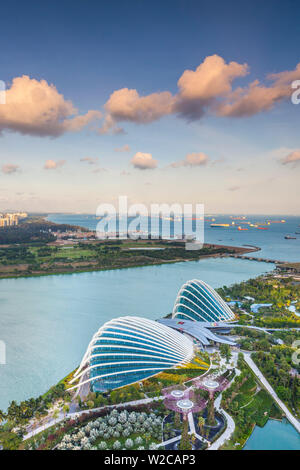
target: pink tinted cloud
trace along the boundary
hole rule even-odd
[[[13,79],[11,87],[6,90],[6,104],[0,107],[0,131],[7,130],[18,132],[22,134],[37,136],[46,136],[57,137],[69,131],[76,132],[80,130],[94,120],[101,118],[101,112],[92,110],[83,115],[78,115],[78,111],[73,105],[71,101],[65,99],[63,95],[59,93],[54,85],[48,84],[46,80],[36,80],[24,75]]]
[[[129,152],[130,150],[130,146],[127,144],[123,145],[123,146],[119,148],[115,148],[114,151],[117,152]]]
[[[282,159],[282,164],[286,165],[287,164],[299,164],[300,162],[300,150],[295,150],[287,155],[287,156]]]
[[[170,166],[174,168],[185,167],[193,167],[202,166],[207,164],[209,160],[209,157],[204,153],[201,152],[197,153],[191,153],[186,155],[185,159],[182,160],[177,162],[172,163]]]
[[[157,166],[157,160],[153,159],[152,154],[148,153],[137,152],[133,157],[131,160],[131,164],[136,168],[142,170],[155,169]]]
[[[135,89],[122,88],[113,92],[105,105],[106,115],[100,133],[115,132],[121,132],[122,128],[117,123],[129,121],[141,124],[147,124],[168,115],[177,115],[190,121],[199,119],[208,113],[224,117],[247,117],[265,111],[269,111],[276,104],[288,98],[291,94],[291,82],[300,78],[300,63],[294,70],[277,73],[267,76],[268,85],[263,84],[256,80],[245,87],[233,88],[235,80],[245,77],[249,72],[249,67],[247,63],[242,64],[232,61],[227,63],[223,58],[215,54],[207,57],[203,61],[195,70],[185,70],[178,81],[178,91],[174,94],[168,91],[156,92],[143,96]]]
[[[116,128],[116,123],[122,121],[128,121],[138,123],[149,123],[158,119],[161,117],[171,113],[174,100],[170,92],[165,92],[155,93],[145,96],[140,96],[136,89],[132,89],[124,88],[119,90],[114,91],[105,105],[105,109],[107,113],[102,130],[104,134],[111,129]],[[117,132],[121,132],[121,128],[117,128]]]
[[[19,170],[19,166],[18,165],[10,164],[6,164],[2,166],[2,172],[5,174],[12,174],[18,171]]]
[[[98,158],[89,157],[85,157],[80,159],[81,162],[85,162],[91,165],[93,165],[97,163],[98,162]]]
[[[248,117],[264,111],[268,111],[273,108],[275,104],[291,97],[293,91],[291,87],[292,82],[300,78],[300,62],[294,70],[277,73],[268,75],[267,78],[272,83],[268,86],[262,84],[257,80],[254,81],[247,87],[237,89],[227,97],[226,101],[217,108],[217,114],[221,116],[238,117]]]
[[[248,72],[248,65],[235,62],[226,63],[223,58],[217,55],[207,57],[195,70],[186,70],[182,75],[178,81],[179,92],[176,98],[175,110],[183,116],[191,120],[198,119],[203,116],[207,109],[214,103],[217,98],[225,96],[232,91],[232,83],[236,78],[245,76]]]
[[[65,165],[66,161],[64,160],[55,161],[50,159],[46,161],[44,167],[45,170],[55,170]]]

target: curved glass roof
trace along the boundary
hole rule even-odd
[[[219,295],[216,291],[203,281],[194,279],[185,283],[179,291],[174,307],[172,317],[196,321],[212,322],[229,321],[234,319],[235,315],[223,299]]]
[[[116,388],[139,381],[164,370],[189,361],[193,355],[193,344],[190,339],[168,327],[157,322],[143,318],[126,316],[118,318],[105,323],[96,333],[93,337],[82,360],[80,366],[76,372],[72,381],[79,380],[79,383],[71,388],[79,387],[88,383],[94,391],[103,391]]]

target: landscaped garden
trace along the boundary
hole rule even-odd
[[[257,326],[272,328],[289,327],[300,327],[300,318],[290,309],[293,305],[296,311],[300,311],[300,285],[289,279],[283,279],[267,277],[261,277],[227,287],[227,286],[216,290],[227,301],[236,301],[239,306],[233,307],[238,316],[240,317],[239,322],[244,324],[251,323]],[[251,311],[251,307],[254,303],[261,304],[259,309]],[[243,314],[245,310],[251,316]]]
[[[281,413],[271,396],[264,390],[257,383],[252,372],[244,361],[240,354],[238,364],[241,374],[237,376],[229,388],[223,392],[222,399],[222,408],[232,416],[235,422],[235,430],[229,441],[223,447],[223,449],[241,449],[250,435],[255,425],[262,426],[271,418],[281,419]]]
[[[86,450],[97,449],[101,450],[112,449],[116,450],[125,449],[135,449],[139,450],[148,449],[155,449],[157,444],[161,442],[162,438],[162,416],[155,413],[137,412],[124,410],[120,412],[115,409],[108,414],[93,421],[80,428],[74,428],[71,433],[66,434],[57,448],[59,450]]]

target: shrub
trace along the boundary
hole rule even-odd
[[[98,446],[98,449],[101,450],[106,450],[107,448],[107,443],[105,441],[101,441]]]
[[[133,440],[131,439],[127,439],[125,442],[125,446],[128,450],[129,449],[133,447]]]
[[[115,450],[119,450],[121,449],[121,445],[120,441],[116,440],[113,445],[113,449]]]

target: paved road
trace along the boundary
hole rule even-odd
[[[250,354],[244,353],[244,358],[247,363],[263,385],[267,390],[270,394],[274,400],[282,410],[291,424],[292,424],[300,434],[300,423],[293,415],[288,409],[284,403],[282,402],[269,383],[252,359]]]

